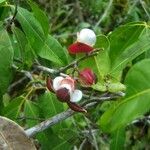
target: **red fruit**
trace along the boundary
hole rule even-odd
[[[80,106],[75,103],[68,101],[67,103],[69,107],[73,110],[77,112],[80,112],[87,113],[87,112],[84,108]]]
[[[66,102],[70,101],[70,94],[68,89],[66,88],[62,88],[56,91],[56,95],[59,101],[60,100],[62,102]]]
[[[47,77],[46,81],[46,85],[49,90],[49,91],[54,92],[53,86],[53,82],[51,78],[49,77]]]
[[[78,42],[75,43],[71,44],[68,48],[69,53],[73,54],[82,53],[87,53],[92,51],[93,49],[94,48],[86,44]]]
[[[90,86],[96,83],[96,76],[92,70],[88,68],[85,69],[79,72],[79,80],[82,84],[86,86]]]

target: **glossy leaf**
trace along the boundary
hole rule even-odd
[[[111,69],[110,74],[119,79],[119,75],[126,65],[128,63],[135,58],[141,54],[149,49],[150,49],[150,37],[149,39],[150,33],[150,27],[144,22],[137,22],[135,23],[130,23],[122,26],[118,28],[109,35],[110,45],[109,55],[111,60]]]
[[[115,132],[110,135],[112,135],[111,138],[110,150],[121,150],[122,149],[123,150],[124,149],[125,141],[125,129],[124,128],[122,129],[117,129],[117,131],[115,131]]]
[[[104,131],[111,132],[113,132],[119,128],[125,126],[133,120],[139,117],[150,110],[150,85],[148,81],[150,81],[150,68],[149,70],[150,63],[150,59],[148,59],[140,62],[133,66],[131,70],[129,71],[125,80],[125,82],[127,89],[125,98],[120,101],[115,103],[104,113],[99,121],[99,123],[101,127]]]
[[[15,119],[18,117],[19,117],[21,109],[22,109],[25,99],[22,97],[17,97],[19,98],[12,99],[6,107],[5,106],[2,112],[3,115],[14,120]]]
[[[11,67],[13,59],[13,48],[9,37],[7,32],[5,30],[1,24],[0,25],[0,95],[3,95],[5,93],[10,82],[11,76]]]
[[[102,49],[96,57],[95,56],[95,61],[100,74],[101,74],[102,79],[104,79],[107,74],[110,70],[110,59],[108,53],[108,52],[110,45],[109,41],[107,37],[103,35],[99,35],[98,37],[97,35],[97,41],[95,47],[98,48],[102,48],[103,50]]]
[[[49,31],[49,22],[47,17],[45,13],[40,9],[39,8],[35,3],[30,0],[28,2],[30,5],[32,9],[33,13],[35,17],[41,25],[42,28],[44,32],[45,36],[47,36]]]
[[[38,102],[39,104],[39,106],[41,110],[41,114],[46,118],[52,117],[53,116],[63,111],[64,109],[63,102],[62,104],[59,100],[58,102],[57,98],[54,96],[55,95],[49,92],[46,92],[45,94],[40,97]]]
[[[53,149],[58,150],[70,149],[72,146],[67,140],[62,138],[57,134],[56,135],[50,127],[49,129],[48,129],[43,132],[39,133],[36,137],[39,141],[41,144],[41,149],[44,150],[52,150],[50,149],[55,150]]]
[[[29,100],[27,100],[25,101],[24,110],[24,114],[27,119],[26,120],[26,121],[28,128],[33,126],[39,123],[40,121],[39,119],[38,121],[39,115],[39,109],[36,103],[33,102]]]
[[[65,64],[67,60],[66,59],[64,50],[59,43],[55,39],[50,36],[45,36],[42,28],[40,24],[33,15],[32,13],[22,8],[18,8],[17,18],[21,25],[23,29],[32,48],[33,48],[37,55],[38,55],[41,57],[51,61],[60,65],[64,65]],[[58,53],[59,51],[59,55]]]
[[[50,58],[54,63],[56,59],[58,63],[59,61],[59,64],[67,64],[67,57],[64,49],[57,40],[50,35],[48,35],[48,38],[47,38],[43,47],[38,53],[40,57],[44,58],[49,60]]]
[[[24,34],[19,28],[15,27],[13,27],[12,30],[14,34],[15,40],[15,42],[18,47],[18,52],[16,56],[16,48],[15,50],[14,54],[15,52],[14,56],[15,54],[14,58],[15,56],[16,58],[24,61],[25,48],[27,43],[27,40]]]

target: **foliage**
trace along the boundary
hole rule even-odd
[[[48,9],[45,1],[40,1],[36,3],[33,1],[21,2],[15,5],[12,1],[0,0],[0,115],[11,119],[17,123],[25,129],[30,128],[49,118],[54,116],[66,110],[67,108],[66,104],[59,101],[55,93],[48,91],[45,81],[48,74],[52,78],[56,77],[61,71],[66,74],[77,76],[77,72],[85,67],[92,68],[97,77],[98,82],[90,87],[84,87],[78,84],[78,88],[83,90],[83,93],[89,97],[83,97],[83,102],[88,103],[93,96],[96,101],[95,107],[91,107],[86,115],[79,113],[60,122],[37,134],[34,138],[35,142],[37,139],[36,147],[45,150],[52,149],[56,150],[77,148],[82,149],[95,149],[99,148],[104,149],[111,149],[115,150],[128,148],[143,149],[149,148],[148,141],[149,125],[147,120],[150,110],[150,72],[149,68],[150,64],[150,26],[148,22],[150,9],[146,4],[150,5],[149,1],[136,2],[134,1],[114,1],[106,15],[99,26],[99,13],[103,14],[104,10],[109,4],[106,0],[100,1],[96,0],[92,1],[87,1],[83,0],[74,2],[74,1],[69,2],[65,0],[47,1],[50,7]],[[87,56],[87,58],[77,64],[70,64],[76,60],[81,59],[85,54],[81,54],[74,56],[69,54],[67,50],[68,45],[74,41],[75,33],[80,29],[86,27],[93,28],[97,36],[97,40],[94,48],[99,50],[97,55]],[[37,67],[43,66],[55,71],[50,74],[46,73]],[[109,100],[98,101],[103,95],[105,99],[112,96],[113,101]],[[122,92],[126,93],[124,97],[119,97]],[[42,10],[46,8],[46,13]],[[116,15],[116,12],[120,12],[120,14]],[[72,67],[64,68],[69,65]]]

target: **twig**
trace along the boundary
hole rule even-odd
[[[91,123],[89,119],[85,116],[84,117],[86,122],[89,130],[89,133],[91,137],[93,142],[92,143],[95,148],[95,150],[99,150],[98,146],[95,135],[92,131],[92,127],[90,123]],[[91,140],[90,139],[90,141],[91,141]]]
[[[32,73],[35,71],[30,72],[25,70],[19,70],[19,69],[16,65],[12,65],[12,67],[21,73],[22,73],[26,76],[24,76],[15,82],[13,83],[9,86],[7,92],[8,90],[8,93],[15,87],[20,84],[21,84],[27,79],[32,80],[30,81],[34,80],[32,76]]]
[[[8,88],[7,92],[10,93],[11,90],[18,85],[23,83],[27,78],[27,76],[25,76],[23,77],[10,85]]]
[[[62,20],[64,21],[60,21],[62,22],[57,25],[53,26],[53,28],[51,29],[53,33],[54,32],[64,25],[68,22],[68,18],[72,15],[73,11],[73,9],[71,9],[67,14],[67,16]]]
[[[78,18],[80,22],[84,22],[84,19],[82,9],[80,5],[80,1],[78,0],[76,0],[76,4],[75,2],[76,6],[75,4],[76,10],[78,13]]]
[[[47,120],[46,120],[35,126],[26,130],[25,129],[25,133],[27,134],[27,136],[31,137],[40,132],[50,127],[51,126],[55,125],[56,124],[61,121],[66,119],[74,114],[74,111],[73,111],[69,109],[69,110],[66,111],[56,115],[56,116],[53,117]]]
[[[33,80],[32,74],[28,71],[24,70],[20,70],[19,69],[16,65],[13,64],[12,67],[22,73],[28,78],[31,80]]]
[[[79,150],[83,150],[83,148],[87,141],[87,139],[85,138],[80,145]]]
[[[96,29],[100,24],[107,16],[109,12],[109,8],[110,9],[113,2],[113,0],[110,0],[108,5],[107,6],[107,7],[104,12],[103,14],[98,21],[95,26],[94,29]]]
[[[51,69],[47,67],[39,65],[35,65],[34,67],[41,71],[51,74],[60,74],[60,75],[65,77],[69,75],[62,73],[63,72],[77,64],[82,61],[90,57],[96,56],[101,49],[95,49],[95,50],[88,54],[72,62],[66,66],[59,69],[60,70]]]
[[[36,68],[41,71],[51,74],[54,74],[58,72],[57,70],[48,68],[49,67],[39,66],[41,65],[37,66],[33,66]]]
[[[81,133],[87,135],[85,134],[89,134],[90,131],[89,130],[82,130]],[[100,130],[98,129],[92,129],[91,131],[94,135],[95,134]]]
[[[101,49],[95,49],[95,50],[80,58],[72,62],[66,66],[59,69],[59,72],[63,72],[77,64],[86,59],[90,57],[96,56],[100,50],[103,50]]]
[[[149,19],[150,19],[150,15],[148,11],[147,10],[144,5],[145,5],[145,2],[142,0],[140,0],[141,5],[146,14],[148,18]]]
[[[9,18],[8,23],[6,26],[6,29],[9,29],[14,21],[16,17],[18,10],[18,6],[19,0],[16,0],[16,3],[15,0],[14,0],[15,4],[15,8],[14,13],[12,17],[13,18]]]
[[[16,1],[15,5],[15,9],[14,14],[11,20],[11,25],[12,23],[13,22],[14,22],[16,16],[18,11],[18,6],[19,0],[14,0],[14,3]]]
[[[41,71],[45,72],[49,74],[58,74],[59,73],[60,75],[65,77],[69,75],[62,73],[61,72],[60,74],[58,70],[48,68],[48,67],[43,66],[39,65],[40,66],[36,66],[34,67]]]

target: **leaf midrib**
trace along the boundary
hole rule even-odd
[[[147,89],[142,91],[138,93],[127,98],[120,103],[119,102],[118,106],[115,107],[115,112],[117,109],[117,108],[131,100],[135,100],[133,99],[135,98],[142,95],[150,92],[150,88]]]
[[[117,70],[117,68],[121,66],[124,62],[128,61],[129,58],[127,58],[125,59],[116,66],[116,67],[112,69],[110,73],[115,72],[113,71]],[[141,48],[146,49],[144,48],[150,45],[150,44],[148,43],[143,47]],[[136,51],[132,53],[133,54],[129,56],[131,57],[138,52]],[[114,65],[116,64],[115,62]],[[142,50],[142,52],[143,52],[143,51]]]
[[[19,13],[20,15],[26,22],[31,28],[34,33],[39,37],[40,41],[44,43],[44,46],[45,44],[47,48],[50,49],[53,55],[56,59],[58,59],[61,64],[63,64],[63,63],[59,57],[51,50],[46,43],[46,41],[43,41],[39,34],[37,34],[37,33],[34,29],[30,24],[28,21],[29,20],[25,20],[27,19],[22,15],[20,11],[18,11],[18,15]]]

